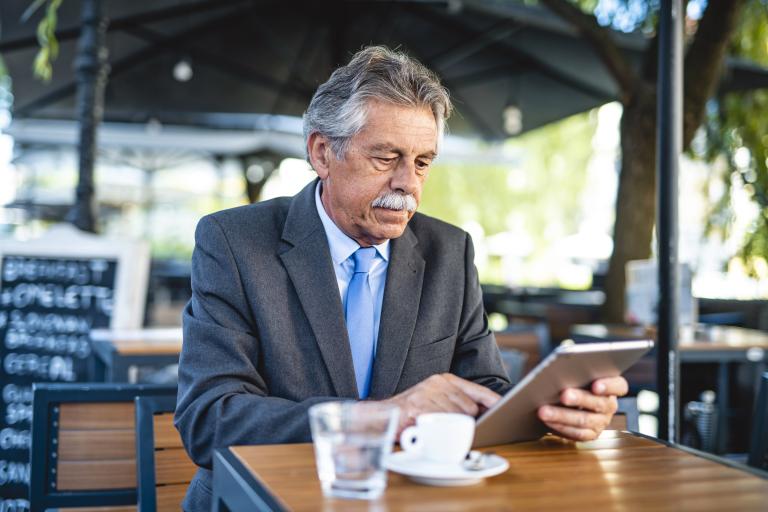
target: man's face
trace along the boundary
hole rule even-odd
[[[340,229],[363,246],[373,245],[401,236],[421,197],[422,187],[433,159],[436,157],[438,133],[435,119],[430,109],[401,106],[372,100],[368,105],[366,126],[350,140],[344,160],[338,161],[326,142],[321,153],[325,156],[320,163],[313,152],[313,146],[324,143],[321,135],[310,139],[310,154],[315,168],[323,183],[321,199],[326,211]],[[387,206],[373,206],[376,200],[393,193],[398,195]],[[412,196],[411,211],[403,207],[408,203],[401,198],[408,195]]]

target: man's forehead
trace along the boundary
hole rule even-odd
[[[387,151],[401,153],[415,153],[421,155],[429,153],[437,154],[438,142],[438,134],[436,129],[431,129],[426,126],[389,126],[385,127],[380,123],[368,123],[364,129],[359,133],[362,146],[370,151]]]
[[[394,146],[406,146],[418,141],[421,146],[431,145],[434,150],[437,144],[438,130],[437,121],[431,109],[427,106],[421,106],[399,105],[387,102],[375,100],[370,100],[366,103],[365,122],[359,134],[365,137],[372,144],[382,144],[387,143]]]

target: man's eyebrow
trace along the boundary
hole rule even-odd
[[[403,152],[395,146],[391,144],[387,143],[379,143],[375,144],[368,149],[371,151],[380,151],[391,152],[399,154],[403,154]],[[437,152],[430,150],[426,152],[419,155],[419,156],[426,157],[433,159],[437,157]]]
[[[388,152],[403,153],[397,149],[394,145],[387,143],[379,143],[375,144],[369,148],[372,151],[384,151]]]

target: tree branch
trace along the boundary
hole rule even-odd
[[[683,137],[684,147],[688,146],[698,128],[703,120],[705,103],[714,93],[719,81],[728,46],[747,0],[709,0],[707,7],[700,21],[695,35],[686,54],[684,65],[684,132]]]
[[[599,25],[594,17],[585,13],[567,0],[540,0],[547,8],[575,27],[580,34],[590,43],[616,81],[620,89],[621,101],[624,105],[628,103],[634,92],[636,85],[636,78],[635,73],[628,62],[612,39],[609,30]]]

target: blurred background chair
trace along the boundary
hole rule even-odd
[[[768,372],[764,372],[760,377],[758,390],[754,408],[750,448],[748,459],[748,465],[761,469],[768,470]]]
[[[520,352],[526,357],[522,362],[522,370],[519,374],[517,380],[521,378],[531,370],[542,359],[551,351],[549,331],[547,325],[543,323],[512,323],[505,330],[494,332],[497,344],[502,352],[510,350]],[[515,364],[520,364],[520,356],[509,355],[507,359],[518,358]]]
[[[528,358],[527,354],[518,350],[507,348],[500,349],[502,359],[508,378],[513,385],[520,381],[523,376],[526,363]]]
[[[639,432],[639,412],[636,397],[625,397],[618,399],[618,409],[607,429],[612,430],[624,430],[634,432]]]

